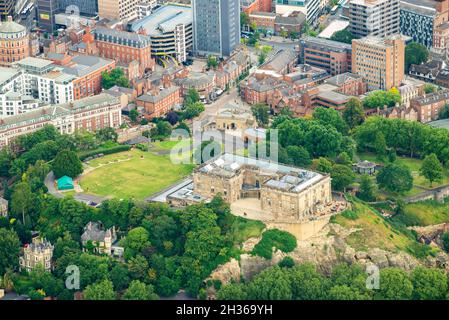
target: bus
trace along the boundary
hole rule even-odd
[[[335,15],[337,12],[339,7],[337,6],[339,5],[337,5],[333,7],[330,12],[331,15]]]

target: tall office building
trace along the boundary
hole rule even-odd
[[[388,90],[394,87],[399,87],[404,77],[405,42],[402,35],[395,35],[384,38],[376,37],[367,37],[360,39],[352,40],[352,72],[362,76],[366,82],[369,90]]]
[[[350,30],[356,37],[375,36],[382,37],[400,33],[400,17],[399,0],[352,0],[349,5],[349,10]]]
[[[275,0],[275,10],[276,14],[283,15],[291,13],[295,11],[299,11],[305,14],[307,21],[311,24],[315,24],[320,15],[322,8],[321,3],[323,2],[320,0],[305,0],[301,1],[293,0]]]
[[[2,21],[7,20],[7,16],[13,16],[14,12],[14,8],[16,3],[16,1],[12,0],[0,0],[0,17]]]
[[[98,11],[98,1],[96,0],[58,0],[58,5],[60,13],[61,12],[72,13],[70,12],[74,11],[76,12],[78,9],[80,14],[94,15],[99,12]],[[77,10],[74,9],[77,8]]]
[[[240,0],[192,0],[194,33],[194,51],[200,55],[217,55],[222,57],[226,57],[230,56],[232,52],[240,43]]]
[[[58,10],[58,4],[56,0],[37,0],[38,27],[43,29],[51,33],[56,30],[55,21],[55,14]]]

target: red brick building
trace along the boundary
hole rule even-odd
[[[445,106],[445,104],[449,102],[449,91],[442,91],[431,94],[425,95],[422,97],[416,98],[411,100],[410,104],[418,113],[418,121],[425,123],[433,121],[438,120],[439,115],[439,111]]]
[[[62,71],[67,74],[73,75],[77,77],[73,82],[73,95],[75,100],[98,94],[102,91],[101,84],[101,73],[105,71],[109,72],[117,66],[114,60],[109,60],[94,56],[85,56],[81,55],[79,56],[75,56],[66,63]]]
[[[101,28],[97,28],[95,31],[95,42],[101,56],[105,58],[113,59],[120,64],[125,64],[127,65],[133,61],[137,61],[139,65],[140,77],[147,71],[153,71],[155,66],[155,62],[151,55],[151,45],[150,36],[122,31],[118,31],[113,29]]]
[[[165,116],[168,112],[181,103],[180,87],[172,85],[170,78],[168,76],[164,76],[161,81],[160,86],[154,85],[146,94],[139,96],[136,100],[136,105],[144,108],[148,118],[156,118]]]

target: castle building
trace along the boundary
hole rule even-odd
[[[47,240],[40,237],[34,237],[31,244],[26,244],[23,249],[23,255],[19,259],[20,269],[25,270],[29,272],[39,265],[41,265],[47,271],[51,271],[52,268],[51,261],[53,254],[54,246],[49,242]]]

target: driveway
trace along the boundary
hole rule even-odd
[[[64,196],[63,194],[58,191],[55,187],[55,177],[53,171],[51,171],[46,177],[44,181],[44,183],[48,190],[48,193],[58,198],[63,198]]]

